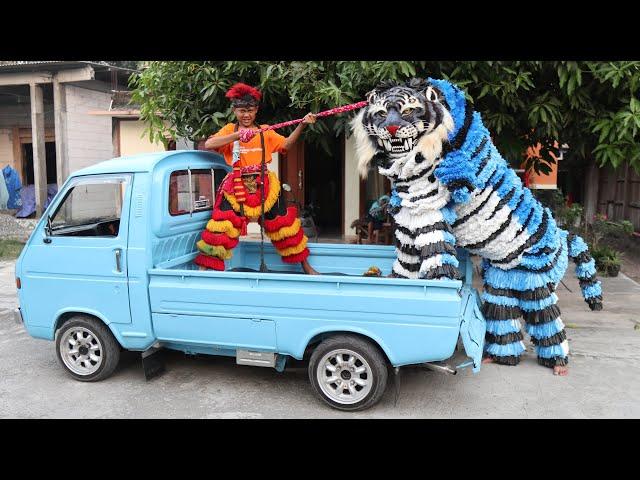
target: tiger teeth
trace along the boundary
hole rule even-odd
[[[413,147],[414,143],[414,139],[410,137],[404,139],[400,138],[394,137],[387,139],[379,138],[378,136],[377,141],[378,145],[385,148],[388,151],[396,153],[401,152],[406,152],[410,151]]]

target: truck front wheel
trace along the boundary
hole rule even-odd
[[[73,317],[63,324],[61,328],[57,330],[55,338],[56,350],[58,360],[68,373],[76,380],[90,382],[103,380],[112,374],[118,364],[120,356],[120,346],[107,327],[100,321],[92,317],[80,315]]]
[[[316,394],[321,400],[334,408],[345,411],[357,411],[369,408],[379,401],[385,391],[388,374],[387,365],[384,357],[377,347],[370,342],[354,335],[340,335],[328,339],[320,343],[314,351],[310,359],[308,371],[311,383]]]

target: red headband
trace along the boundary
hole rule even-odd
[[[257,89],[243,83],[236,83],[227,91],[225,96],[231,100],[234,106],[238,106],[242,104],[251,105],[257,105],[261,98],[261,92]]]

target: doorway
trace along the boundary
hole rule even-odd
[[[22,143],[22,158],[23,172],[22,172],[25,185],[30,185],[35,183],[34,178],[33,147],[33,143]],[[47,184],[57,184],[57,177],[56,154],[55,142],[45,142],[46,164],[46,179]]]
[[[327,139],[327,149],[319,145],[307,143],[304,148],[305,194],[305,205],[310,209],[321,236],[340,236],[343,232],[343,167],[344,163],[343,154],[343,136],[333,137]]]

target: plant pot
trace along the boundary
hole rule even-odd
[[[607,276],[612,277],[617,277],[619,273],[620,269],[620,265],[611,265],[606,268],[607,273]]]

